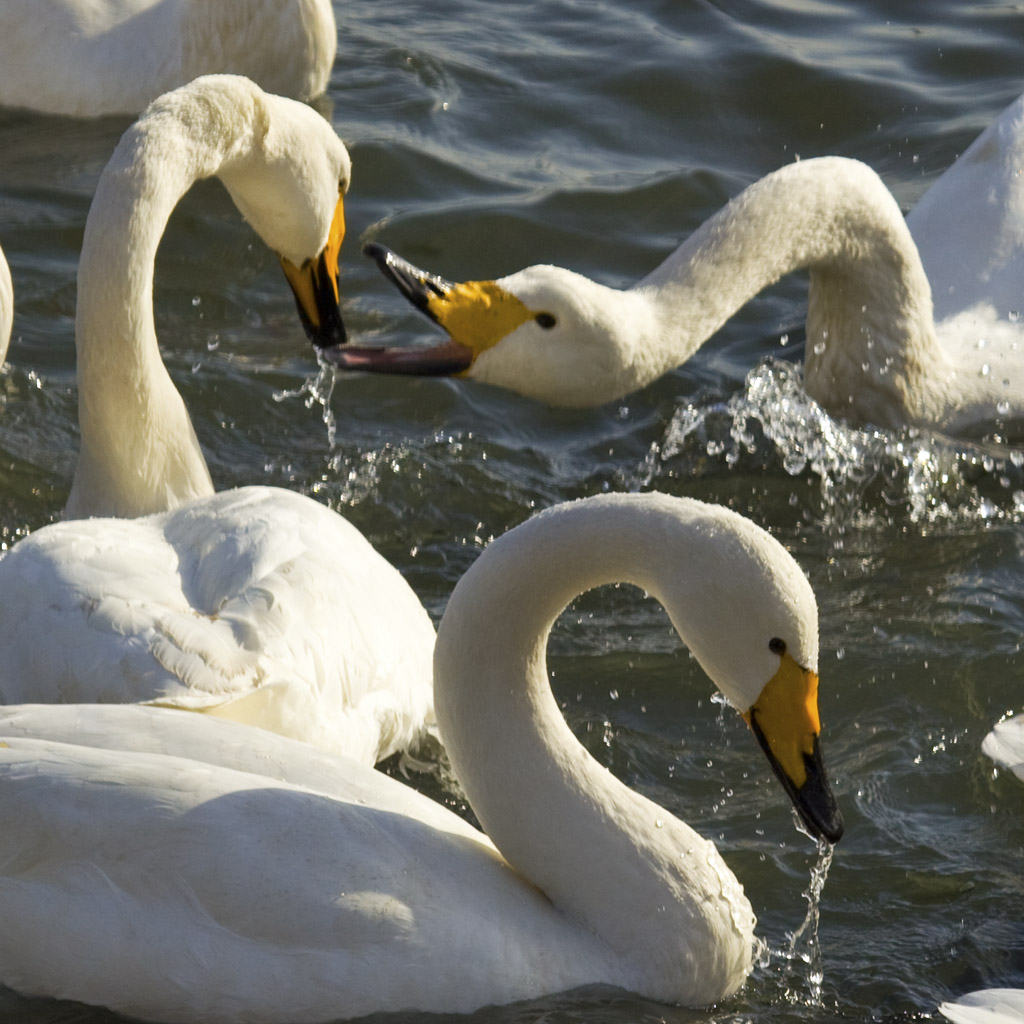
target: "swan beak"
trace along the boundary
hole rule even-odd
[[[345,232],[343,200],[339,198],[332,221],[326,245],[318,257],[306,261],[299,267],[284,257],[280,258],[283,270],[294,294],[300,319],[309,339],[319,348],[341,345],[347,338],[340,310],[339,279],[339,255]]]
[[[380,243],[369,243],[363,250],[409,302],[448,333],[450,339],[440,344],[423,348],[346,346],[321,352],[326,360],[343,369],[416,375],[459,375],[469,370],[480,353],[492,347],[522,323],[533,318],[534,314],[517,298],[493,282],[485,281],[456,284],[416,267]]]
[[[756,702],[743,716],[756,736],[770,763],[809,832],[817,838],[836,844],[843,834],[844,824],[826,775],[820,747],[820,722],[817,703],[818,677],[816,673],[802,668],[787,654],[782,654],[779,670],[765,686]]]

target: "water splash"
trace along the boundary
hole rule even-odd
[[[821,896],[833,858],[833,846],[822,841],[817,841],[818,858],[812,869],[808,885],[802,894],[807,901],[807,912],[801,925],[792,933],[787,933],[788,945],[781,948],[773,948],[765,943],[757,966],[768,969],[774,962],[777,983],[781,991],[781,999],[785,1004],[824,1008],[823,992],[824,970],[818,934]]]
[[[303,399],[305,407],[310,410],[315,404],[321,406],[321,418],[327,429],[327,437],[329,448],[334,450],[336,438],[336,420],[331,405],[331,400],[335,386],[336,376],[335,368],[318,359],[319,367],[317,376],[307,378],[299,388],[274,392],[273,397],[276,402],[282,402],[289,399],[299,398]]]
[[[913,522],[1024,521],[1024,450],[1010,447],[998,438],[988,441],[955,440],[936,432],[907,427],[900,432],[854,427],[832,417],[805,392],[799,366],[768,358],[747,375],[744,389],[727,400],[703,404],[690,402],[676,409],[661,439],[653,444],[636,476],[626,483],[634,488],[652,485],[660,478],[706,473],[717,464],[728,469],[781,469],[790,476],[816,479],[823,522],[843,525],[877,518],[889,519],[902,508]]]
[[[809,1005],[822,1006],[822,987],[824,972],[818,935],[821,896],[833,858],[834,846],[819,840],[817,861],[812,869],[808,886],[802,893],[808,904],[806,916],[799,928],[789,936],[789,946],[784,955],[790,966],[790,975],[794,974],[792,966],[798,964],[806,966],[806,982],[809,995]],[[787,986],[787,996],[797,997]]]

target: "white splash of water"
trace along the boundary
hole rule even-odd
[[[812,475],[818,482],[824,520],[839,523],[856,522],[902,506],[913,522],[1001,520],[1024,521],[1024,453],[998,440],[982,442],[955,440],[936,433],[909,427],[899,432],[855,427],[833,418],[804,391],[800,367],[769,358],[750,371],[743,389],[724,402],[688,403],[677,408],[661,440],[653,444],[636,475],[625,485],[644,488],[666,474],[683,476],[704,470],[713,461],[728,468],[747,465],[780,466],[790,476]]]

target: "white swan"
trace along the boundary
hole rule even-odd
[[[153,701],[225,715],[342,751],[370,763],[412,744],[431,723],[433,624],[409,587],[352,526],[314,500],[281,489],[262,487],[216,494],[184,404],[160,358],[152,312],[153,257],[174,204],[198,177],[218,174],[260,235],[280,253],[304,319],[312,333],[338,331],[337,260],[344,225],[341,198],[351,169],[343,143],[317,113],[294,101],[268,95],[246,79],[212,75],[161,98],[126,132],[101,178],[87,223],[81,259],[76,323],[81,451],[63,523],[42,528],[18,543],[0,563],[0,701]]]
[[[279,254],[306,329],[325,342],[343,334],[338,306],[338,256],[344,232],[343,198],[352,172],[347,149],[328,124],[311,109],[295,101],[267,94],[246,78],[208,75],[157,99],[123,136],[101,175],[87,220],[79,264],[76,337],[81,449],[64,516],[134,516],[169,510],[181,503],[214,493],[210,476],[184,404],[161,360],[153,317],[152,296],[155,255],[171,211],[196,180],[217,175],[239,209],[268,246]]]
[[[0,6],[0,104],[23,107],[47,113],[80,116],[139,113],[155,97],[209,73],[229,73],[247,76],[269,91],[306,101],[324,92],[337,52],[337,29],[331,0],[81,0],[5,0]]]
[[[994,989],[980,990],[963,996],[955,1002],[944,1002],[939,1007],[939,1011],[954,1024],[1019,1024],[1024,1018],[1024,989]]]
[[[4,362],[9,345],[13,323],[13,285],[9,266],[2,249],[0,249],[0,366]]]
[[[935,323],[928,277],[898,206],[876,175],[861,163],[834,157],[803,161],[764,177],[707,221],[654,271],[625,292],[605,287],[562,268],[538,265],[498,280],[455,285],[415,267],[376,243],[365,249],[410,300],[449,332],[450,342],[428,349],[343,347],[326,355],[344,369],[405,373],[454,373],[496,384],[555,405],[588,406],[607,402],[639,389],[685,361],[747,300],[791,270],[810,268],[805,377],[807,391],[834,415],[879,426],[930,425],[954,433],[1024,418],[1024,332],[1016,323],[1024,264],[1024,186],[1017,171],[1024,157],[1024,99],[1017,102],[927,194],[911,219],[940,292]]]
[[[600,767],[571,735],[549,689],[544,651],[548,633],[561,608],[581,589],[625,578],[657,595],[710,677],[748,720],[810,830],[835,841],[843,828],[822,766],[818,741],[816,604],[806,578],[780,544],[736,513],[690,500],[647,494],[601,496],[547,510],[492,544],[457,585],[440,628],[436,656],[438,719],[453,765],[488,836],[391,778],[269,734],[160,709],[97,707],[10,710],[0,730],[0,821],[18,824],[0,831],[0,983],[23,993],[75,999],[145,1019],[248,1022],[323,1021],[384,1011],[460,1012],[604,981],[664,1001],[704,1004],[737,990],[752,967],[754,915],[740,885],[710,842]]]
[[[992,731],[987,734],[982,743],[982,751],[995,762],[1007,768],[1024,781],[1024,714],[1014,717],[1008,718],[996,724]]]

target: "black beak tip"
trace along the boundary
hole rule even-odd
[[[845,824],[841,813],[833,802],[824,815],[817,814],[807,815],[802,810],[798,810],[808,830],[817,838],[823,839],[832,845],[837,844],[845,833]]]
[[[364,245],[362,251],[364,255],[372,259],[379,264],[387,262],[392,253],[391,249],[381,243],[375,242],[369,242]]]

